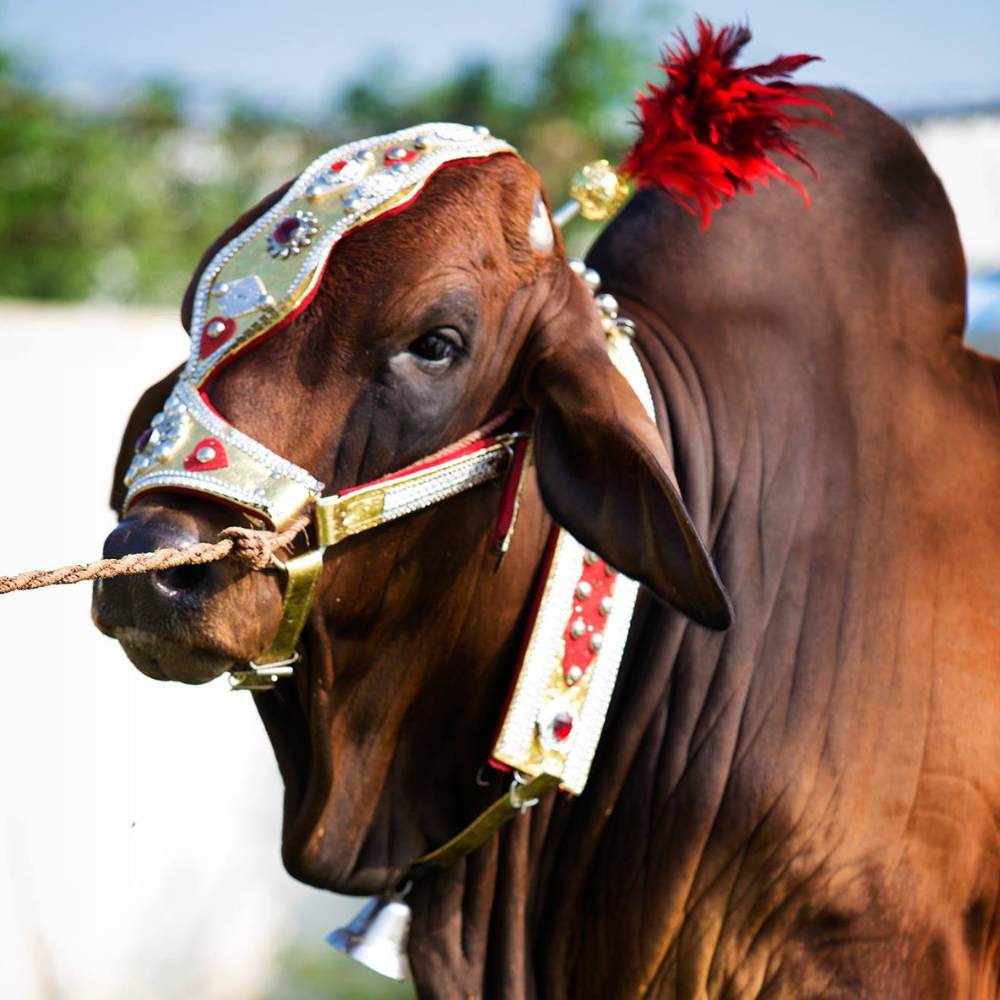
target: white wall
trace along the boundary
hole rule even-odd
[[[201,689],[160,683],[141,677],[114,642],[100,635],[89,621],[90,586],[84,584],[0,597],[0,996],[5,1000],[209,1000],[252,997],[271,977],[275,954],[300,926],[308,902],[316,939],[344,916],[344,900],[316,906],[320,893],[292,881],[281,868],[279,853],[281,786],[274,759],[249,695],[229,692],[225,678]],[[16,305],[0,303],[0,401],[0,454],[4,458],[0,508],[0,574],[97,558],[114,518],[106,503],[112,466],[126,417],[139,392],[184,359],[187,338],[173,315],[124,309]]]
[[[912,126],[913,133],[944,185],[956,213],[970,272],[1000,270],[1000,113],[928,118]]]

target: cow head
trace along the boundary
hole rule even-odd
[[[211,403],[233,426],[317,477],[332,492],[385,475],[447,445],[508,408],[534,410],[537,481],[527,485],[518,537],[500,573],[494,573],[489,544],[499,493],[488,485],[329,549],[295,676],[256,696],[286,783],[284,857],[290,872],[307,881],[342,891],[367,892],[393,885],[417,855],[451,836],[475,811],[475,772],[485,759],[517,651],[551,516],[614,565],[699,622],[725,628],[732,613],[711,562],[679,498],[665,445],[628,384],[609,361],[602,327],[590,295],[566,263],[535,172],[513,154],[451,165],[433,175],[414,204],[346,234],[332,253],[315,297],[289,325],[224,368],[210,386]],[[93,614],[99,628],[117,638],[138,669],[156,678],[201,683],[256,657],[272,642],[281,612],[280,576],[226,561],[98,583]],[[159,493],[135,502],[106,542],[107,556],[215,539],[222,526],[245,522],[230,508],[179,493]],[[126,430],[115,484],[131,458],[133,444],[169,392],[172,376],[143,395]],[[207,254],[205,260],[281,196],[280,191],[235,224]]]

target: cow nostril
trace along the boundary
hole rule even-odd
[[[162,590],[171,594],[187,593],[199,588],[204,584],[209,572],[209,565],[183,565],[153,572],[154,583]]]

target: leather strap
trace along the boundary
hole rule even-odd
[[[309,614],[318,581],[323,565],[324,548],[320,546],[282,564],[286,577],[283,595],[282,613],[276,635],[270,647],[255,661],[249,663],[245,669],[232,671],[230,683],[233,690],[267,690],[274,686],[279,677],[290,675],[292,665],[298,658],[296,647]]]
[[[415,468],[335,495],[320,498],[315,504],[314,515],[319,546],[334,545],[346,538],[422,509],[496,478],[505,470],[512,454],[514,435],[506,434],[490,438],[439,462]]]
[[[502,826],[535,804],[540,797],[558,786],[559,778],[546,774],[542,774],[521,785],[517,780],[512,782],[508,793],[494,803],[457,835],[440,847],[416,859],[407,874],[407,878],[424,873],[429,869],[447,867],[476,850]]]

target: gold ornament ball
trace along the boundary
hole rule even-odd
[[[605,159],[586,164],[575,176],[570,186],[570,197],[579,203],[581,215],[588,220],[603,221],[610,218],[617,213],[629,194],[629,185]]]

